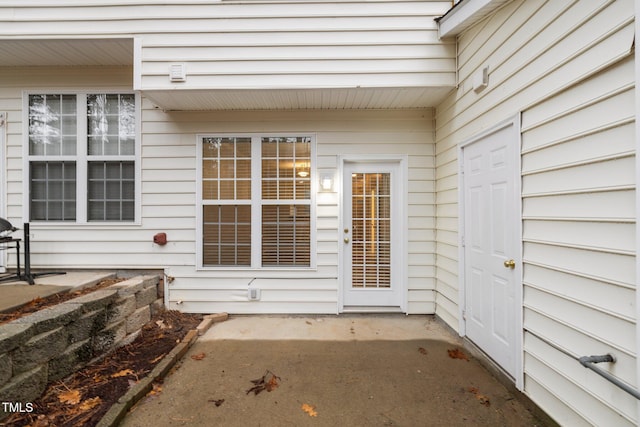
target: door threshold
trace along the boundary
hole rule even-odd
[[[397,306],[344,306],[341,312],[344,313],[403,313],[402,309]]]

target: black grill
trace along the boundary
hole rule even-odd
[[[15,274],[9,274],[0,277],[0,282],[13,281],[26,281],[31,285],[35,284],[35,278],[39,276],[49,275],[66,274],[65,272],[46,272],[32,273],[30,263],[30,236],[29,223],[25,223],[23,228],[24,244],[24,270],[22,270],[20,263],[20,242],[23,240],[19,238],[14,238],[11,234],[19,229],[15,227],[7,220],[0,217],[0,250],[4,250],[16,248],[16,270]]]

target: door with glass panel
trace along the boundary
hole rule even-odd
[[[344,217],[343,228],[340,232],[343,248],[343,309],[369,307],[373,310],[384,307],[389,308],[400,308],[402,301],[402,277],[400,259],[403,238],[400,219],[402,207],[399,188],[400,164],[392,162],[345,162],[343,170]]]

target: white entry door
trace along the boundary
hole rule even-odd
[[[403,278],[401,257],[403,236],[401,223],[402,207],[400,162],[345,162],[343,169],[343,228],[340,232],[343,246],[343,309],[366,310],[375,311],[400,310],[402,304],[403,288],[402,282]]]
[[[464,318],[467,337],[477,345],[510,375],[515,378],[519,365],[518,352],[521,345],[521,302],[520,279],[521,275],[520,244],[519,160],[519,132],[516,120],[493,130],[465,145],[462,150],[463,165],[464,277]]]

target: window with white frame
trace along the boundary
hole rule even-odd
[[[28,123],[29,215],[30,221],[97,222],[130,222],[135,220],[136,166],[136,95],[127,93],[77,93],[73,94],[28,94]]]
[[[312,215],[311,178],[312,136],[274,136],[222,137],[199,137],[200,151],[199,171],[202,208],[202,267],[311,267],[311,245]]]

